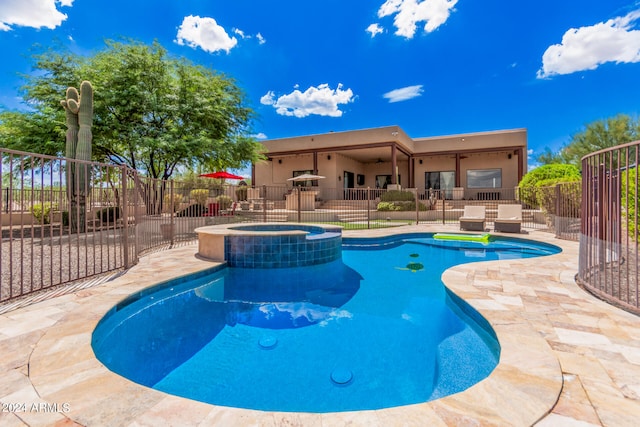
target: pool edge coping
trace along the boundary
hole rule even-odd
[[[472,419],[483,424],[514,423],[517,419],[524,425],[533,424],[551,411],[562,389],[562,373],[559,362],[549,345],[525,318],[516,316],[508,322],[500,313],[504,310],[490,310],[477,305],[468,294],[472,288],[465,283],[468,273],[477,273],[479,263],[486,270],[498,263],[524,263],[532,266],[537,258],[512,260],[488,261],[458,265],[448,269],[442,275],[443,281],[448,288],[466,301],[486,318],[494,329],[502,347],[500,363],[487,378],[462,392],[429,402],[378,410],[317,414],[268,412],[215,406],[170,395],[135,384],[106,369],[95,357],[91,348],[91,335],[98,322],[109,309],[130,294],[166,280],[212,267],[212,262],[198,260],[192,255],[195,264],[170,277],[166,276],[135,284],[130,280],[137,277],[136,267],[120,278],[96,288],[87,298],[87,303],[70,311],[40,337],[30,357],[30,379],[33,386],[46,401],[59,401],[70,394],[70,388],[86,387],[81,400],[77,395],[71,410],[66,416],[80,423],[87,422],[95,415],[95,406],[106,399],[103,389],[128,390],[136,396],[142,413],[138,416],[150,416],[159,409],[157,405],[180,408],[184,411],[195,413],[207,412],[206,417],[229,417],[241,419],[271,420],[275,417],[310,417],[328,421],[334,421],[374,415],[378,421],[399,415],[444,421],[455,415],[468,420]],[[91,393],[96,384],[86,379],[72,386],[63,386],[68,375],[77,375],[77,370],[70,368],[70,363],[83,353],[84,372],[92,371],[91,377],[100,377],[100,387]],[[61,348],[60,337],[76,336],[72,346]],[[567,257],[564,246],[558,244],[564,251],[544,258],[560,257],[558,262]],[[513,384],[513,378],[527,379],[523,384]],[[392,229],[390,234],[401,234],[399,229]],[[530,369],[540,370],[540,374],[531,374]],[[58,388],[50,383],[57,378]],[[522,236],[530,241],[539,239]],[[166,256],[168,251],[154,256]]]

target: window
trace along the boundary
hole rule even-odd
[[[501,180],[502,170],[500,169],[483,169],[479,170],[467,170],[467,188],[502,188],[502,178]]]
[[[308,180],[304,181],[293,181],[293,185],[296,186],[305,187],[318,186],[318,181],[316,180]],[[313,174],[313,170],[303,170],[299,171],[293,171],[293,176],[294,178],[301,175],[306,174]]]

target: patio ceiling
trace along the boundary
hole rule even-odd
[[[387,146],[378,146],[376,147],[372,147],[349,149],[331,148],[315,150],[301,150],[296,152],[280,153],[268,153],[267,155],[271,158],[289,157],[301,154],[309,154],[316,150],[319,156],[330,154],[340,154],[362,163],[375,163],[381,160],[383,162],[391,162],[391,147]],[[410,156],[397,149],[396,154],[398,160],[406,160]]]

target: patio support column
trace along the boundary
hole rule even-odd
[[[415,160],[412,154],[409,159],[409,166],[408,164],[409,170],[409,187],[414,189],[415,185],[414,173],[415,167]]]
[[[312,173],[316,175],[318,174],[318,155],[317,151],[314,151],[313,154],[313,171]]]
[[[396,174],[397,166],[397,152],[396,145],[392,143],[391,150],[391,161],[392,165],[391,182],[393,185],[397,184],[397,172]]]
[[[460,154],[456,152],[455,159],[455,187],[460,187],[460,181],[461,183],[460,176]]]
[[[255,169],[255,165],[252,161],[251,168],[251,182],[252,186],[255,186],[255,181],[256,183],[255,176],[256,171]]]
[[[523,150],[522,148],[518,148],[516,154],[518,158],[518,183],[522,180],[524,172],[523,170],[524,168]]]

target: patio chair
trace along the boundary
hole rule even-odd
[[[494,228],[496,232],[502,232],[519,233],[521,232],[522,214],[522,206],[519,204],[499,204],[498,209],[497,216],[494,222]]]
[[[463,215],[459,218],[461,230],[484,231],[485,229],[486,213],[486,209],[484,205],[480,206],[475,206],[471,205],[469,206],[465,206]]]

